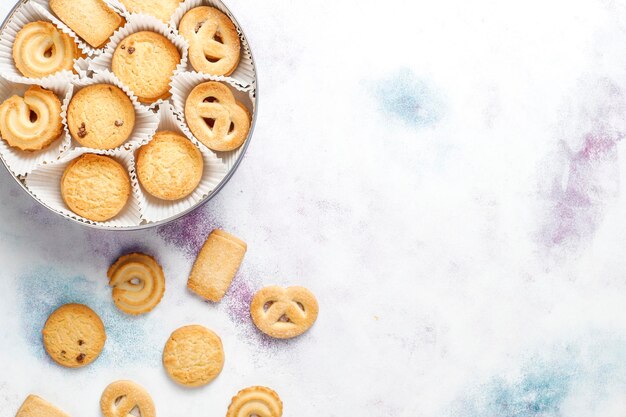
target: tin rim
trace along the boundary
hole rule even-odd
[[[248,44],[250,54],[253,67],[255,72],[254,89],[254,112],[248,136],[238,157],[226,175],[210,194],[193,206],[167,219],[133,226],[129,226],[111,227],[98,224],[94,224],[67,216],[51,208],[44,202],[31,193],[24,183],[22,179],[12,173],[2,155],[0,153],[0,158],[2,165],[8,173],[22,189],[27,194],[35,201],[49,211],[64,219],[80,225],[100,230],[123,231],[132,231],[149,229],[155,227],[162,226],[175,221],[201,207],[217,195],[230,180],[239,167],[246,153],[252,138],[256,124],[259,105],[258,90],[258,74],[255,60],[250,42],[243,29],[228,7],[222,3],[242,33]],[[8,22],[13,16],[19,7],[30,0],[19,0],[9,12],[0,25],[0,33],[4,30]]]

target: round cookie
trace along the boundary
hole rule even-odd
[[[112,149],[121,145],[131,136],[135,123],[135,109],[130,99],[126,93],[115,85],[107,84],[94,84],[81,89],[73,97],[68,107],[67,114],[67,121],[69,130],[72,137],[83,146],[96,149]]]
[[[203,172],[203,160],[202,155],[198,148],[186,138],[169,130],[157,133],[149,143],[141,147],[137,153],[137,176],[142,186],[147,192],[155,197],[166,200],[176,200],[187,196],[195,190],[201,180]]]
[[[10,146],[27,151],[41,150],[59,138],[63,132],[61,113],[61,102],[54,92],[45,89],[39,86],[31,86],[24,94],[23,98],[16,95],[4,101],[0,106],[0,135]]]
[[[199,387],[207,384],[217,377],[224,367],[224,354],[221,339],[212,331],[200,325],[191,325],[179,328],[172,333],[165,345],[163,353],[163,363],[168,375],[176,382],[187,387]]]
[[[127,86],[131,89],[142,103],[151,103],[169,97],[170,80],[181,59],[180,53],[174,44],[161,34],[149,31],[141,31],[132,34],[120,41],[113,54],[111,67],[114,74]]]
[[[53,312],[48,318],[42,331],[45,350],[54,361],[63,366],[71,368],[77,368],[85,366],[91,363],[100,355],[106,340],[106,334],[104,326],[99,316],[87,306],[80,304],[65,304]]]
[[[125,207],[131,192],[131,186],[128,172],[122,165],[110,157],[92,154],[84,154],[71,162],[66,168],[61,181],[61,192],[63,199],[70,210],[79,215],[93,221],[106,221],[116,216]]]
[[[132,13],[141,13],[150,15],[155,17],[166,23],[168,23],[173,13],[180,4],[182,0],[161,0],[157,1],[153,0],[120,0],[127,10]]]
[[[269,388],[261,386],[252,386],[238,392],[232,399],[227,412],[226,417],[248,417],[252,416],[265,417],[281,417],[283,409],[282,401],[276,392]]]
[[[74,59],[79,57],[78,46],[69,35],[62,32],[53,24],[45,21],[37,21],[25,24],[17,34],[13,44],[12,53],[16,68],[26,77],[41,78],[63,70],[73,71]]]
[[[216,8],[205,6],[190,9],[182,18],[179,25],[179,31],[189,44],[189,60],[196,71],[217,75],[230,75],[236,68],[239,62],[241,45],[237,29],[229,17]]]

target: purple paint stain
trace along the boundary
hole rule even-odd
[[[220,224],[210,212],[208,206],[204,206],[199,208],[191,213],[178,220],[165,225],[158,228],[157,233],[164,241],[179,248],[189,257],[195,257],[204,243],[207,237],[212,230],[216,228],[221,228]]]
[[[137,252],[156,255],[156,251],[144,243],[151,240],[145,236],[153,232],[108,231],[93,229],[89,229],[86,233],[86,240],[94,253],[112,262],[124,254]]]

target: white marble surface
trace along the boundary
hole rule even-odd
[[[0,411],[10,417],[27,394],[38,393],[74,416],[98,416],[99,393],[112,380],[131,377],[153,394],[160,416],[221,416],[238,389],[255,384],[272,386],[285,401],[285,416],[582,417],[620,417],[626,414],[626,255],[624,136],[626,129],[626,4],[616,0],[556,1],[364,1],[305,2],[229,0],[228,4],[246,30],[258,64],[260,106],[256,132],[243,165],[219,196],[189,218],[164,228],[134,233],[100,232],[72,224],[40,209],[3,170],[0,179]],[[67,300],[85,302],[101,313],[110,336],[101,359],[83,370],[65,370],[53,364],[42,350],[39,333],[48,313]],[[316,326],[302,338],[288,342],[271,342],[255,333],[245,313],[250,291],[269,283],[305,285],[317,293],[322,310]],[[173,385],[160,365],[161,348],[173,328],[190,323],[202,323],[222,335],[226,352],[226,368],[217,380],[203,389],[186,390]],[[207,305],[187,292],[185,283],[197,245],[213,226],[221,226],[248,241],[249,251],[232,292],[218,305]],[[153,254],[165,265],[167,296],[151,314],[138,319],[125,318],[112,307],[105,277],[107,267],[120,254],[137,248]],[[11,2],[1,2],[0,11],[6,14]]]

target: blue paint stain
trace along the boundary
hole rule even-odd
[[[102,282],[89,281],[85,276],[67,276],[52,268],[39,266],[20,276],[18,289],[21,302],[21,320],[23,335],[32,349],[33,355],[39,359],[52,361],[48,358],[42,343],[41,331],[48,316],[61,305],[68,303],[79,303],[87,305],[101,317],[107,331],[107,340],[102,355],[89,367],[96,366],[139,364],[152,367],[160,366],[160,345],[150,337],[150,329],[154,327],[149,325],[147,316],[134,317],[126,315],[118,310],[112,302],[110,289],[107,284],[106,276],[102,277]]]
[[[443,100],[440,93],[427,81],[418,77],[409,69],[401,69],[389,77],[377,81],[374,86],[375,97],[379,100],[381,108],[384,112],[395,117],[416,128],[420,128],[433,126],[441,119],[443,112]]]

